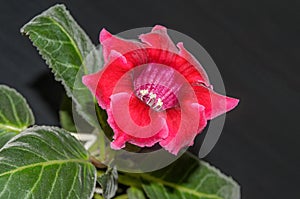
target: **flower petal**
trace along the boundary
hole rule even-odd
[[[210,86],[209,79],[207,74],[202,66],[195,58],[192,54],[185,49],[183,43],[181,42],[180,41],[177,45],[177,46],[179,49],[179,55],[183,57],[197,69],[201,76],[200,80],[199,78],[198,80],[200,83],[204,83],[206,86]]]
[[[100,41],[103,47],[103,53],[106,65],[102,71],[95,74],[88,75],[82,78],[84,83],[92,92],[96,96],[100,106],[105,109],[108,107],[110,102],[109,97],[113,92],[117,83],[122,76],[134,67],[150,63],[157,63],[172,67],[184,76],[190,83],[199,82],[206,82],[205,73],[200,71],[195,62],[190,61],[192,60],[187,51],[179,44],[182,56],[178,54],[178,50],[177,49],[167,34],[165,27],[159,26],[155,26],[151,32],[140,36],[149,43],[153,40],[152,45],[157,42],[156,37],[162,41],[158,42],[155,47],[163,48],[161,49],[145,48],[146,46],[138,42],[122,39],[112,35],[107,30],[103,29],[100,34]],[[161,50],[167,48],[169,50]],[[170,51],[177,51],[175,53]]]
[[[150,33],[142,34],[138,37],[142,40],[141,41],[149,45],[150,47],[159,49],[164,50],[166,50],[177,53],[178,51],[178,50],[173,42],[170,38],[167,33],[167,28],[163,27],[165,26],[156,25],[152,30]]]
[[[205,115],[208,120],[210,120],[218,116],[231,110],[235,107],[236,107],[239,101],[238,99],[233,98],[222,95],[217,93],[211,89],[208,88],[204,86],[198,85],[200,86],[193,86],[193,88],[198,99],[199,104],[203,105],[205,108]]]
[[[99,39],[101,44],[102,44],[103,49],[103,53],[104,61],[107,63],[109,60],[109,56],[112,50],[114,50],[122,54],[142,48],[144,46],[141,43],[136,41],[123,39],[113,35],[103,28],[100,33]]]
[[[111,96],[111,105],[108,111],[108,122],[115,132],[114,137],[116,141],[113,146],[122,148],[126,141],[128,141],[142,147],[152,145],[155,143],[154,140],[158,143],[158,139],[166,138],[168,132],[166,123],[164,113],[155,111],[151,109],[146,105],[134,96],[128,93],[124,92],[125,93],[118,93]],[[141,143],[138,141],[143,141]],[[123,119],[126,118],[126,120]]]
[[[155,63],[160,64],[171,67],[181,74],[181,75],[185,77],[186,80],[192,84],[192,83],[196,83],[204,79],[202,75],[196,67],[186,59],[178,54],[170,52],[170,51],[163,50],[151,48],[151,49],[148,48],[146,52],[147,52],[148,60],[147,58],[147,63]],[[134,62],[137,63],[137,61]]]
[[[120,56],[113,61],[113,62],[108,65],[102,70],[96,73],[83,76],[82,81],[91,91],[95,95],[99,105],[105,110],[110,104],[110,100],[109,98],[114,91],[116,92],[122,88],[126,90],[132,90],[132,83],[130,80],[129,74],[127,73],[131,66],[129,63],[125,62],[127,60],[122,56]],[[113,50],[111,56],[119,54]],[[118,84],[118,87],[115,86]]]
[[[204,107],[196,103],[183,102],[180,109],[171,109],[167,110],[167,122],[169,130],[169,134],[167,138],[159,143],[160,145],[171,153],[177,155],[180,150],[184,147],[192,145],[195,138],[197,134],[198,134],[203,130],[207,123],[204,113]]]

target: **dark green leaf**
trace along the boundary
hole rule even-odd
[[[0,85],[0,148],[10,139],[17,134],[24,130],[29,126],[34,124],[34,118],[32,112],[27,103],[25,99],[15,90],[4,85]]]
[[[118,177],[118,173],[116,167],[112,167],[114,168],[108,168],[108,169],[104,175],[99,176],[97,180],[103,190],[103,197],[106,199],[110,199],[115,196],[118,186],[118,181],[117,183]]]
[[[43,198],[54,199],[61,198],[65,199],[70,198],[86,199],[92,197],[96,181],[96,168],[89,162],[89,158],[87,153],[81,144],[67,132],[62,129],[51,127],[33,127],[24,131],[10,140],[0,151],[0,199],[35,198]]]
[[[155,172],[138,174],[137,177],[141,180],[143,188],[150,199],[189,199],[240,199],[240,189],[237,183],[233,181],[230,177],[227,177],[218,170],[206,163],[189,154],[186,153],[175,162],[169,166],[161,170]]]
[[[33,45],[37,47],[40,53],[55,75],[56,79],[62,82],[67,92],[68,96],[72,98],[76,105],[79,114],[91,124],[95,126],[98,125],[94,109],[94,98],[86,87],[82,83],[82,76],[99,70],[102,65],[101,60],[101,49],[96,49],[89,38],[72,17],[66,9],[64,5],[56,5],[34,18],[24,26],[21,30],[22,33],[28,35],[33,43]]]
[[[1,148],[13,137],[19,133],[13,132],[3,132],[1,133],[0,134],[0,148]]]
[[[60,120],[61,127],[68,131],[72,132],[76,132],[77,131],[76,128],[73,118],[72,109],[72,100],[66,96],[64,96],[62,102],[61,107],[59,112]]]
[[[135,187],[131,187],[127,190],[128,198],[129,199],[146,199],[144,194],[142,190]]]

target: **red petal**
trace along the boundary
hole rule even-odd
[[[108,59],[110,54],[113,49],[121,54],[122,54],[142,48],[143,46],[140,42],[129,40],[123,39],[115,36],[110,33],[105,29],[102,29],[100,33],[99,39],[101,44],[102,44],[103,50],[104,61],[107,63],[109,59]]]
[[[201,65],[195,58],[192,54],[185,49],[182,42],[179,42],[177,45],[177,46],[179,49],[179,55],[183,57],[197,69],[201,76],[201,77],[198,81],[205,84],[207,86],[209,86],[210,85],[208,76],[207,75],[204,69]]]
[[[106,61],[110,61],[102,71],[95,74],[88,75],[83,77],[83,82],[93,93],[97,98],[101,107],[105,109],[109,107],[110,101],[109,97],[111,96],[119,80],[134,67],[144,64],[153,63],[163,64],[171,67],[178,71],[191,84],[198,82],[202,82],[207,85],[209,84],[207,76],[204,70],[194,57],[185,49],[181,43],[177,44],[180,50],[179,54],[173,53],[169,51],[160,49],[147,48],[139,49],[143,46],[142,43],[121,39],[112,35],[104,29],[100,32],[100,41],[103,46],[103,51]],[[152,43],[163,48],[175,49],[174,45],[167,34],[166,28],[159,26],[155,26],[151,32],[140,37],[146,37],[145,42]],[[210,119],[231,109],[238,103],[235,99],[227,98],[227,104],[225,108],[219,106],[213,111],[210,110],[210,100],[207,100],[207,95],[200,93],[199,101],[206,105],[206,114]],[[157,43],[156,37],[162,41]],[[131,85],[127,84],[128,90]]]
[[[156,25],[152,30],[150,33],[140,35],[139,37],[141,40],[143,42],[147,44],[153,48],[164,50],[166,50],[177,53],[178,51],[178,50],[173,42],[170,38],[167,33],[167,29],[165,27],[158,25]]]
[[[149,146],[154,144],[163,138],[167,136],[167,127],[164,114],[162,112],[158,112],[154,111],[134,96],[128,93],[119,93],[111,96],[111,105],[108,111],[109,115],[108,122],[115,132],[114,137],[115,140],[113,144],[114,148],[122,148],[126,141],[137,145],[142,147],[145,146]]]
[[[203,86],[199,85],[200,86],[193,86],[193,88],[198,99],[199,104],[203,105],[205,108],[205,115],[208,120],[212,119],[218,116],[231,110],[235,107],[236,107],[239,101],[238,99],[233,98],[222,95],[219,94],[214,91],[213,90]]]
[[[198,134],[203,130],[207,123],[206,119],[204,115],[204,107],[196,103],[186,102],[182,104],[180,109],[171,109],[167,110],[167,122],[169,130],[169,134],[167,138],[159,143],[160,145],[170,152],[176,155],[182,148],[187,146],[191,146],[197,134]]]
[[[122,56],[116,59],[102,70],[96,73],[83,76],[82,81],[91,91],[96,97],[99,104],[104,110],[109,106],[110,102],[109,97],[112,95],[113,91],[118,92],[121,88],[123,91],[132,90],[132,82],[129,76],[128,71],[131,66],[127,63],[124,63],[124,57]],[[114,55],[116,51],[112,51],[112,55]],[[116,87],[117,83],[119,85]]]
[[[173,53],[169,51],[157,49],[147,49],[148,63],[156,63],[165,65],[171,67],[176,70],[183,76],[184,76],[187,81],[191,83],[195,83],[203,81],[203,77],[200,73],[196,66],[195,66],[186,59],[183,57],[177,54]]]

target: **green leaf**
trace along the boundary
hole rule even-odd
[[[110,199],[114,197],[116,193],[118,187],[118,183],[117,181],[118,177],[118,173],[116,167],[112,167],[114,168],[108,168],[105,174],[99,176],[97,180],[103,190],[103,197],[106,199]]]
[[[2,132],[4,133],[0,133],[0,148],[2,148],[10,139],[16,135],[18,134],[14,132]]]
[[[75,102],[78,113],[92,125],[97,126],[98,124],[96,117],[90,113],[94,113],[94,98],[88,89],[82,82],[82,76],[99,70],[102,65],[101,54],[101,49],[97,49],[86,34],[80,27],[66,9],[64,5],[55,5],[34,18],[20,29],[22,33],[28,35],[34,46],[36,46],[39,52],[52,70],[57,80],[62,82],[67,92],[67,94]]]
[[[129,199],[146,199],[144,194],[142,190],[135,187],[131,187],[127,190],[128,198]]]
[[[4,85],[0,85],[0,148],[9,140],[14,136],[24,130],[29,126],[34,124],[34,118],[32,112],[27,103],[25,99],[15,90]]]
[[[73,119],[72,112],[72,100],[65,95],[63,98],[61,106],[59,113],[61,127],[66,130],[72,132],[77,132],[75,124]]]
[[[43,198],[54,199],[61,198],[66,199],[68,198],[72,199],[74,198],[83,199],[92,197],[96,181],[96,168],[89,162],[89,158],[87,153],[81,144],[67,132],[62,129],[51,127],[33,127],[24,131],[10,140],[0,151],[0,199],[33,198]]]
[[[229,177],[227,177],[218,170],[207,163],[200,160],[190,154],[186,153],[169,166],[161,170],[154,172],[131,175],[142,183],[142,186],[147,195],[151,199],[191,199],[240,199],[240,189],[238,184]]]

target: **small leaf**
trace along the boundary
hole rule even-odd
[[[207,163],[199,160],[195,157],[187,153],[186,153],[175,162],[169,166],[157,172],[137,174],[143,183],[142,185],[147,195],[151,199],[183,199],[187,198],[192,199],[240,199],[240,189],[238,184],[229,177],[227,177],[218,170]]]
[[[146,199],[144,194],[142,190],[135,187],[131,187],[127,190],[128,198],[129,199]]]
[[[118,173],[116,167],[112,167],[114,168],[108,168],[105,174],[99,176],[97,180],[101,187],[102,187],[103,191],[103,197],[106,199],[110,199],[114,197],[116,193],[118,186],[118,181],[117,183],[118,177]]]
[[[9,140],[14,136],[24,130],[29,126],[34,124],[34,118],[32,112],[27,103],[25,99],[15,90],[4,85],[0,85],[0,148]]]
[[[0,199],[33,198],[42,198],[55,199],[59,198],[70,199],[76,198],[87,199],[92,197],[96,181],[96,168],[89,162],[89,158],[87,153],[81,144],[67,132],[62,129],[51,127],[33,127],[24,131],[10,140],[0,151]]]
[[[86,87],[82,82],[82,76],[99,70],[102,66],[101,53],[101,49],[97,49],[86,34],[76,22],[66,9],[64,5],[55,5],[34,18],[22,27],[21,32],[24,34],[28,35],[34,46],[36,46],[42,56],[53,72],[57,80],[62,82],[67,92],[67,94],[75,102],[78,113],[92,125],[97,126],[98,124],[96,117],[90,113],[94,113],[94,98]]]

